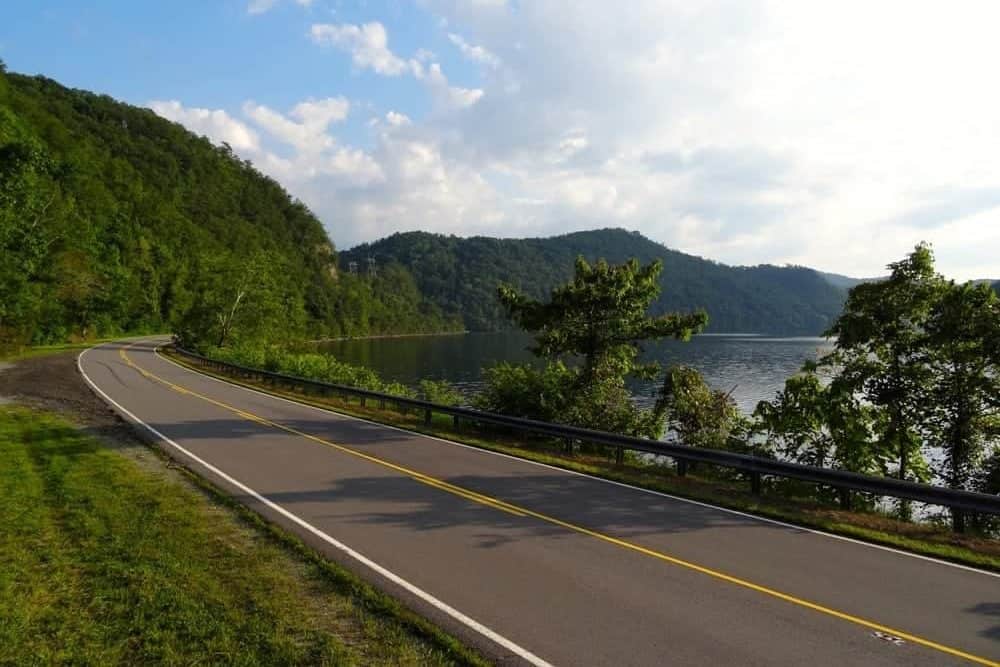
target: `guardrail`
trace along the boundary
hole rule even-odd
[[[730,468],[748,474],[753,492],[760,493],[762,476],[780,477],[835,487],[839,491],[842,506],[850,508],[852,492],[861,492],[947,507],[954,510],[986,514],[1000,514],[1000,496],[952,489],[893,478],[873,476],[840,470],[816,467],[726,451],[701,448],[509,416],[466,408],[442,405],[416,399],[329,383],[218,361],[173,345],[177,353],[204,366],[251,379],[282,383],[307,389],[323,395],[358,398],[363,406],[369,400],[378,401],[381,409],[390,403],[398,408],[415,409],[424,412],[425,422],[429,424],[434,413],[452,416],[456,427],[463,421],[478,424],[492,424],[524,432],[572,441],[581,441],[617,448],[619,463],[624,449],[669,457],[677,462],[679,474],[683,475],[689,463],[704,463]]]

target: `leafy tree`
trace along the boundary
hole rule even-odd
[[[765,438],[766,448],[789,460],[818,467],[830,467],[870,474],[886,474],[890,455],[877,441],[879,411],[861,401],[856,393],[836,380],[825,384],[818,374],[816,364],[807,364],[802,373],[789,378],[774,400],[760,402],[754,412],[754,431]]]
[[[989,446],[1000,441],[1000,336],[1000,299],[987,285],[957,284],[950,282],[932,308],[926,323],[927,341],[925,359],[931,373],[927,400],[922,417],[926,445],[942,449],[945,457],[937,472],[947,485],[953,488],[970,489],[977,468]],[[964,514],[952,513],[955,530],[964,529]]]
[[[857,391],[866,402],[880,411],[878,443],[896,458],[896,474],[901,479],[915,478],[925,482],[930,474],[921,452],[921,441],[918,427],[924,407],[930,380],[930,370],[924,360],[926,340],[925,331],[932,308],[943,287],[943,280],[934,270],[933,255],[928,245],[922,243],[905,259],[889,265],[890,275],[886,280],[861,284],[851,289],[842,314],[826,334],[836,337],[836,355],[825,360],[826,365],[841,365],[838,382],[844,389]]]
[[[68,89],[44,77],[29,77],[0,71],[0,344],[45,343],[68,338],[191,329],[206,309],[201,296],[219,297],[225,288],[207,267],[212,259],[244,267],[263,252],[279,263],[282,306],[255,311],[255,317],[276,317],[275,321],[244,322],[239,328],[269,329],[282,337],[289,328],[315,337],[413,331],[437,331],[461,328],[423,298],[405,267],[387,267],[376,275],[338,276],[337,255],[321,223],[277,184],[234,155],[229,146],[218,147],[151,112],[86,92]],[[237,319],[250,312],[240,303],[233,313]],[[227,338],[225,322],[212,336]]]
[[[697,370],[686,366],[676,366],[667,370],[660,396],[660,404],[665,411],[667,428],[676,433],[681,443],[692,446],[740,451],[746,448],[749,424],[732,397],[731,393],[711,389]]]
[[[534,353],[550,365],[540,372],[526,367],[517,372],[538,395],[517,396],[517,392],[487,391],[487,396],[501,398],[512,393],[509,404],[498,402],[491,407],[507,412],[523,411],[536,402],[540,412],[554,413],[557,420],[585,427],[657,438],[662,431],[663,407],[643,411],[633,404],[625,383],[628,376],[652,378],[660,371],[658,364],[641,364],[637,361],[641,342],[669,337],[685,340],[707,323],[706,313],[648,315],[647,310],[660,291],[658,277],[663,265],[659,261],[642,267],[635,259],[620,265],[611,265],[602,260],[593,265],[579,257],[572,281],[553,290],[549,301],[543,302],[528,298],[508,285],[498,288],[499,299],[513,320],[526,330],[535,334]],[[581,362],[570,369],[558,364],[575,358]],[[506,368],[497,375],[507,381],[513,373]]]
[[[196,305],[188,311],[181,322],[179,335],[183,343],[196,347],[214,346],[222,347],[236,340],[243,342],[258,341],[293,340],[301,331],[302,308],[293,291],[283,278],[284,272],[280,259],[272,253],[258,252],[244,258],[224,254],[203,257],[198,270]]]

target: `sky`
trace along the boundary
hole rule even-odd
[[[603,227],[630,228],[673,248],[732,264],[798,264],[855,276],[876,276],[923,239],[933,244],[941,271],[955,279],[1000,278],[1000,87],[996,83],[1000,5],[996,0],[935,2],[771,0],[593,0],[235,0],[154,2],[33,0],[0,5],[0,56],[11,71],[40,75],[137,104],[232,148],[305,202],[323,222],[337,246],[343,249],[399,231],[422,230],[458,235],[543,236]]]

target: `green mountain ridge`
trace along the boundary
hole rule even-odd
[[[601,229],[546,238],[504,239],[485,237],[464,238],[421,232],[400,233],[341,252],[341,267],[352,261],[361,265],[371,257],[378,263],[399,263],[411,271],[422,294],[448,314],[461,316],[467,328],[478,332],[503,329],[509,326],[496,298],[496,286],[503,281],[536,298],[543,298],[552,287],[572,276],[573,262],[579,254],[592,261],[602,257],[610,262],[622,262],[634,257],[645,263],[658,259],[665,263],[661,279],[662,293],[653,306],[654,313],[705,308],[711,320],[707,331],[796,335],[816,335],[822,333],[840,312],[847,292],[813,269],[795,266],[731,266],[672,250],[635,232],[618,229]]]
[[[412,276],[401,266],[384,266],[375,280],[337,273],[336,251],[318,219],[274,181],[235,156],[227,146],[219,147],[150,111],[85,91],[69,89],[47,78],[6,73],[0,61],[0,344],[46,343],[75,338],[173,330],[193,312],[217,266],[235,267],[236,274],[256,256],[277,264],[271,272],[283,314],[275,318],[273,330],[295,331],[299,335],[356,335],[456,329],[458,321],[445,319],[433,304],[423,301]]]

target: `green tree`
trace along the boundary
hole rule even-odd
[[[942,449],[945,457],[937,471],[945,483],[952,488],[969,489],[985,453],[1000,437],[1000,300],[990,287],[985,285],[957,284],[950,282],[932,307],[926,326],[926,362],[931,371],[928,398],[922,417],[926,445]],[[963,512],[953,512],[953,527],[961,532],[965,526]]]
[[[202,348],[208,346],[222,347],[233,342],[293,340],[302,330],[304,312],[300,299],[289,284],[281,259],[276,254],[261,251],[244,258],[226,254],[203,256],[197,272],[195,305],[182,316],[177,327],[180,339],[184,344]]]
[[[892,454],[879,445],[877,438],[879,411],[859,400],[859,395],[836,379],[830,383],[824,383],[815,364],[807,364],[802,372],[786,380],[785,386],[772,401],[760,401],[754,412],[754,433],[764,436],[766,448],[784,458],[808,465],[820,467],[830,467],[870,474],[885,474]]]
[[[665,412],[667,428],[676,433],[682,445],[741,451],[746,448],[749,423],[742,413],[729,392],[711,389],[697,370],[686,366],[674,366],[667,370],[658,403]]]
[[[658,279],[663,264],[658,261],[642,267],[636,259],[620,265],[611,265],[602,260],[592,266],[581,257],[576,260],[574,280],[553,290],[549,301],[543,302],[529,298],[509,286],[501,285],[498,290],[499,300],[514,321],[536,336],[532,351],[550,365],[542,372],[525,366],[520,372],[534,391],[545,392],[508,405],[491,405],[495,409],[524,408],[533,401],[556,414],[556,420],[585,427],[656,438],[663,430],[663,406],[644,411],[634,405],[626,386],[628,376],[651,379],[660,372],[658,364],[638,364],[639,345],[644,341],[671,337],[684,340],[707,324],[705,312],[682,314],[670,313],[651,318],[646,312],[660,290]],[[580,364],[564,369],[555,364],[578,359]]]
[[[836,337],[836,355],[824,361],[826,365],[840,365],[838,383],[846,390],[857,391],[866,402],[880,411],[878,443],[896,458],[896,475],[901,479],[928,480],[929,472],[921,451],[921,440],[918,427],[925,405],[931,372],[925,361],[926,341],[925,331],[932,308],[943,288],[943,279],[935,272],[932,252],[927,244],[921,244],[903,260],[889,265],[890,275],[886,280],[861,284],[851,289],[844,310],[826,335]]]

